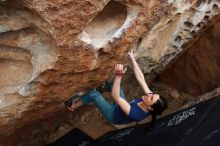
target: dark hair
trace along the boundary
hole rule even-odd
[[[151,105],[152,110],[148,111],[151,113],[152,119],[150,123],[150,127],[151,129],[154,128],[157,116],[162,114],[162,113],[167,107],[167,102],[165,98],[161,96],[160,97],[153,105]]]

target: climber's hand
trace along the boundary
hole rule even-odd
[[[121,64],[116,64],[115,69],[115,74],[118,76],[120,76],[126,73],[127,69],[126,67],[125,67]]]
[[[128,51],[128,55],[131,59],[135,57],[134,56],[132,49],[129,53]]]

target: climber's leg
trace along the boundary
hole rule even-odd
[[[113,120],[113,115],[114,107],[115,107],[114,105],[107,102],[104,98],[101,93],[94,89],[88,92],[84,95],[82,97],[82,103],[83,105],[87,105],[91,103],[94,103],[98,108],[101,113],[102,113],[103,117],[111,123],[115,122]]]

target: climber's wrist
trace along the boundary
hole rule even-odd
[[[122,73],[115,73],[115,76],[122,76],[124,74]]]
[[[125,73],[119,71],[117,72],[115,72],[115,76],[121,76]]]

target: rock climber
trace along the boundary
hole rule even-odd
[[[155,125],[155,122],[158,115],[161,115],[163,111],[167,108],[167,103],[164,97],[163,97],[158,94],[152,92],[149,88],[145,80],[145,78],[134,57],[133,50],[127,54],[130,58],[132,63],[135,76],[138,82],[144,91],[144,95],[131,101],[130,102],[126,100],[124,93],[121,87],[121,81],[122,77],[126,72],[127,69],[121,64],[115,65],[115,75],[113,83],[105,83],[105,85],[95,89],[93,89],[81,96],[78,95],[74,96],[65,102],[65,105],[72,111],[73,111],[83,105],[87,105],[91,103],[94,103],[102,114],[105,119],[112,124],[116,125],[123,124],[127,124],[131,122],[135,122],[140,121],[150,116],[152,117],[151,124],[152,129]],[[114,100],[115,104],[112,104],[106,101],[102,94],[104,91],[110,92]]]

